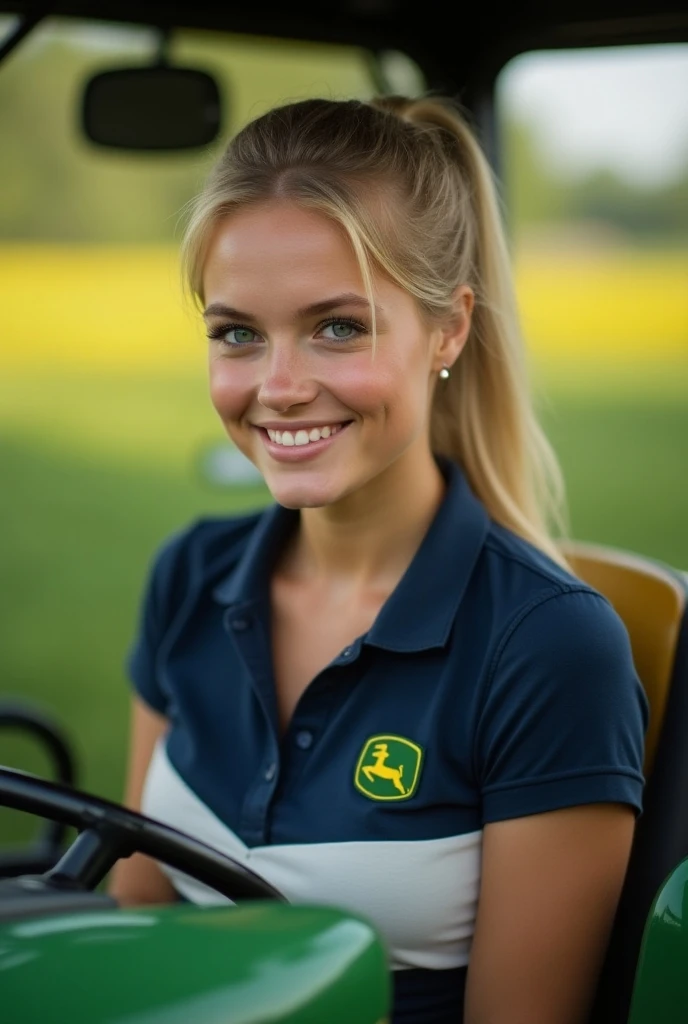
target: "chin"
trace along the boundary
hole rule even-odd
[[[336,503],[346,492],[345,488],[331,480],[277,479],[275,474],[265,474],[265,481],[275,501],[284,507],[292,509],[313,508],[323,507]]]

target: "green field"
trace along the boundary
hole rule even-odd
[[[45,370],[11,372],[0,384],[0,480],[0,563],[3,599],[0,620],[0,687],[3,694],[35,702],[54,713],[74,740],[81,765],[81,785],[116,799],[122,791],[129,689],[121,666],[133,632],[140,591],[152,551],[169,532],[199,514],[216,514],[257,506],[267,498],[262,488],[217,489],[201,480],[197,456],[207,442],[222,439],[199,379],[65,373],[52,376]],[[545,422],[563,463],[569,488],[573,536],[627,547],[688,568],[688,407],[685,364],[638,374],[622,383],[611,372],[547,373],[540,388]],[[0,735],[0,761],[40,772],[45,765],[28,745]],[[28,836],[29,823],[3,811],[0,834],[5,842]]]

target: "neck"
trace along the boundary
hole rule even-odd
[[[412,560],[442,500],[445,484],[431,453],[408,451],[381,474],[355,493],[330,506],[301,510],[299,529],[285,567],[287,572],[314,580],[328,581],[354,589],[376,586],[391,591]]]

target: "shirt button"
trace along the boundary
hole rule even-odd
[[[274,777],[276,773],[277,767],[276,763],[272,762],[267,768],[264,773],[264,777],[265,781],[270,782]]]
[[[249,627],[249,621],[245,618],[237,618],[231,620],[230,624],[232,629],[239,632],[247,630]]]
[[[301,730],[296,734],[295,739],[296,745],[302,750],[307,750],[312,746],[314,737],[312,733],[308,730]]]
[[[346,658],[350,657],[353,652],[353,648],[351,646],[347,646],[341,653],[342,658]]]

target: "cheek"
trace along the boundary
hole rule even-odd
[[[361,359],[343,359],[341,368],[332,384],[332,390],[343,403],[363,413],[383,412],[389,416],[406,415],[413,409],[419,408],[425,403],[427,394],[427,372],[422,359],[412,358],[402,351],[380,351],[371,359],[370,353],[365,353]]]
[[[223,420],[236,420],[240,417],[250,401],[254,376],[237,360],[233,364],[226,360],[211,356],[209,367],[209,390],[212,403],[216,410]]]

